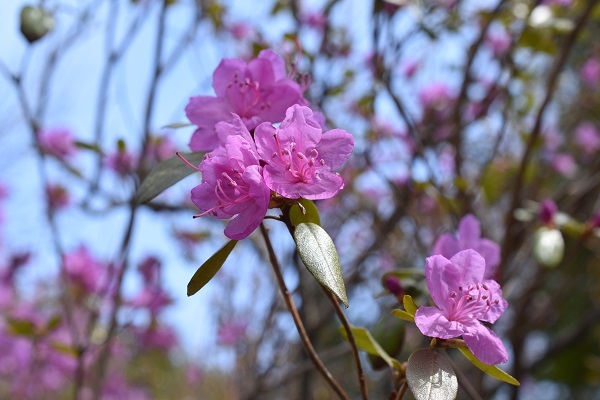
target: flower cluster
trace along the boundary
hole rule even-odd
[[[191,200],[202,212],[196,216],[212,215],[221,219],[231,219],[225,230],[225,236],[240,241],[256,229],[266,215],[272,196],[293,199],[303,198],[312,200],[332,198],[344,185],[344,180],[335,172],[349,158],[354,146],[352,134],[338,128],[325,132],[304,98],[299,85],[285,76],[283,60],[270,50],[261,52],[258,58],[246,63],[240,60],[223,60],[215,72],[213,84],[217,97],[201,96],[192,98],[186,109],[189,119],[199,127],[193,134],[190,145],[193,150],[211,150],[197,168],[202,174],[202,183],[191,191]],[[272,125],[281,122],[278,128]]]

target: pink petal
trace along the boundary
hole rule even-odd
[[[269,86],[273,84],[276,80],[273,69],[273,66],[270,60],[266,58],[260,58],[260,57],[251,60],[248,64],[248,69],[251,75],[253,81],[259,82],[260,86]]]
[[[503,314],[508,307],[508,303],[502,296],[502,291],[499,284],[493,280],[485,280],[483,283],[488,287],[491,295],[490,297],[492,301],[489,311],[482,317],[480,319],[487,322],[493,323],[497,321],[499,317]],[[497,304],[496,304],[495,300],[499,300]]]
[[[197,96],[191,98],[185,109],[188,119],[199,128],[193,133],[189,146],[193,151],[209,151],[215,149],[219,144],[218,136],[215,131],[215,124],[222,121],[231,119],[231,107],[221,99],[207,96]]]
[[[294,105],[286,110],[286,117],[278,129],[278,134],[281,141],[287,143],[293,140],[297,145],[297,149],[303,151],[308,148],[316,148],[317,144],[321,139],[322,135],[322,131],[318,123],[314,120],[312,111],[307,107]]]
[[[447,310],[453,304],[450,301],[450,292],[455,289],[461,284],[460,279],[460,273],[451,261],[440,255],[434,255],[427,258],[425,267],[427,286],[434,303],[443,310]]]
[[[420,331],[426,336],[444,339],[448,339],[460,336],[464,333],[464,327],[460,322],[448,320],[441,310],[435,307],[422,306],[417,311],[415,315],[415,322]]]
[[[438,254],[443,256],[447,258],[451,258],[454,255],[460,251],[458,242],[455,237],[449,234],[445,233],[440,236],[434,244],[434,248],[432,254]]]
[[[284,59],[271,49],[267,49],[261,51],[258,56],[259,59],[264,59],[269,61],[275,81],[282,79],[286,77],[286,72],[285,63]]]
[[[339,129],[334,129],[323,133],[322,137],[317,147],[319,153],[318,158],[324,160],[327,166],[329,166],[333,171],[339,169],[350,156],[354,147],[354,140],[352,135],[347,131]]]
[[[479,323],[477,323],[469,328],[469,333],[464,333],[463,337],[468,347],[479,360],[488,365],[494,365],[508,361],[508,355],[504,345],[498,336],[488,328]]]
[[[479,221],[471,214],[468,214],[460,220],[458,228],[458,238],[462,248],[464,249],[469,248],[474,248],[474,244],[478,242],[481,237],[481,230]]]
[[[232,135],[237,136],[241,136],[247,141],[251,143],[253,140],[246,126],[237,114],[233,113],[229,119],[231,121],[221,121],[215,125],[215,130],[218,136],[221,143],[225,143],[228,136]]]
[[[273,84],[265,90],[260,101],[253,107],[253,112],[260,116],[263,121],[269,121],[274,123],[282,121],[286,116],[287,109],[300,101],[302,97],[302,93],[298,84],[288,77]]]
[[[451,262],[457,267],[460,272],[460,282],[463,286],[473,284],[482,283],[486,267],[485,259],[478,253],[474,250],[470,249],[466,249],[459,252],[451,258]]]
[[[256,127],[254,134],[254,138],[256,142],[258,152],[261,158],[267,162],[272,162],[272,157],[274,153],[278,153],[280,151],[274,138],[276,130],[269,122],[264,122]]]
[[[481,239],[478,246],[474,249],[482,255],[486,262],[486,268],[484,278],[489,279],[494,278],[497,268],[500,263],[501,258],[500,253],[500,246],[496,243],[488,239]]]
[[[213,87],[217,96],[222,98],[227,96],[228,89],[230,88],[230,83],[233,83],[236,72],[238,81],[243,82],[246,77],[247,65],[242,59],[223,59],[213,73]]]

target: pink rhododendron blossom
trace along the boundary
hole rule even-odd
[[[192,97],[186,108],[186,115],[192,123],[198,126],[191,139],[190,146],[194,151],[209,151],[214,149],[220,144],[215,129],[215,125],[221,121],[231,121],[231,116],[233,112],[241,118],[247,129],[252,130],[260,123],[264,121],[279,122],[284,118],[286,109],[302,100],[302,90],[296,82],[286,77],[285,62],[281,57],[271,50],[262,50],[258,57],[247,63],[240,59],[224,59],[216,69],[213,75],[213,87],[217,96],[200,96]]]
[[[300,15],[299,20],[303,23],[315,29],[319,30],[324,29],[327,23],[327,16],[321,12],[317,11],[312,11],[308,12],[305,12]]]
[[[343,178],[332,171],[341,167],[349,157],[354,147],[354,141],[352,135],[346,131],[339,129],[334,129],[323,133],[318,123],[314,120],[312,111],[307,107],[295,105],[287,110],[286,117],[279,127],[275,128],[269,123],[263,123],[256,128],[255,137],[259,154],[266,163],[263,173],[266,184],[269,188],[287,198],[296,199],[301,197],[313,200],[331,198],[344,186]]]
[[[555,215],[558,210],[556,203],[551,199],[546,199],[541,202],[540,206],[539,215],[540,220],[544,225],[548,225],[552,224]]]
[[[174,301],[162,288],[145,288],[129,302],[130,305],[137,308],[144,308],[149,310],[152,315],[156,315],[157,314]]]
[[[43,129],[38,134],[38,142],[40,147],[44,153],[52,155],[65,162],[70,157],[75,154],[76,150],[77,150],[74,137],[70,131],[66,129]]]
[[[176,152],[175,146],[172,140],[169,136],[157,136],[155,137],[151,137],[148,143],[148,146],[146,150],[148,156],[155,161],[159,162],[174,156]]]
[[[218,134],[226,144],[207,154],[198,169],[202,172],[202,184],[192,189],[191,197],[192,201],[202,212],[199,216],[211,214],[218,218],[223,219],[233,218],[228,224],[225,230],[225,235],[231,239],[240,240],[246,237],[256,229],[266,215],[270,198],[270,190],[265,184],[262,174],[263,169],[259,164],[259,157],[254,143],[248,131],[239,117],[234,116],[233,124],[222,122],[217,125]]]
[[[566,153],[556,153],[551,157],[550,163],[553,169],[557,172],[565,177],[570,178],[576,173],[577,169],[577,165],[575,161],[571,155]]]
[[[103,264],[96,260],[86,248],[82,246],[77,249],[64,255],[63,260],[63,266],[66,274],[70,281],[78,285],[87,292],[95,293],[100,289],[105,272],[105,268]]]
[[[583,122],[576,128],[575,133],[575,142],[585,154],[590,155],[594,154],[600,147],[600,133],[594,124],[590,122]]]
[[[596,87],[600,82],[600,61],[594,58],[590,58],[585,62],[581,68],[580,73],[581,78],[585,84],[592,87]]]
[[[59,184],[50,184],[46,186],[46,195],[51,209],[56,211],[66,207],[70,204],[70,200],[69,193],[65,187]]]
[[[429,256],[426,261],[426,281],[431,297],[437,307],[425,306],[419,307],[415,315],[415,324],[425,336],[447,339],[462,336],[466,344],[477,358],[487,364],[493,365],[508,361],[508,355],[502,341],[488,328],[480,322],[494,323],[504,312],[508,305],[502,294],[500,286],[495,280],[485,280],[486,263],[483,257],[471,248],[458,253],[449,260],[440,255]]]
[[[232,346],[237,344],[245,335],[248,327],[248,323],[244,321],[229,321],[231,322],[224,323],[219,326],[217,334],[217,340],[218,344],[228,346]]]
[[[447,233],[441,235],[434,244],[432,255],[441,255],[449,259],[462,250],[472,249],[478,252],[485,260],[486,269],[485,274],[485,278],[491,278],[493,277],[500,262],[500,248],[498,244],[490,240],[481,237],[481,229],[479,221],[471,214],[467,214],[460,220],[456,237]]]
[[[236,40],[241,40],[253,37],[255,34],[254,28],[250,25],[240,22],[229,24],[226,27],[227,29],[232,35]]]
[[[137,165],[137,156],[130,152],[124,149],[120,149],[115,152],[108,155],[105,160],[105,165],[112,170],[119,176],[124,177],[130,175],[135,169]]]
[[[510,49],[511,45],[511,38],[509,34],[503,30],[499,32],[491,33],[487,35],[484,42],[488,45],[492,52],[493,56],[497,58],[503,56]]]

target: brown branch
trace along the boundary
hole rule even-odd
[[[350,399],[344,390],[327,369],[313,347],[307,334],[303,323],[301,320],[291,295],[284,281],[282,271],[271,243],[266,228],[262,222],[260,228],[261,233],[265,241],[269,255],[270,262],[275,275],[283,297],[293,319],[304,347],[316,368],[331,387],[341,399],[348,400]]]
[[[334,307],[335,311],[343,325],[352,351],[355,364],[356,365],[360,389],[363,400],[368,400],[368,391],[364,374],[358,351],[358,349],[352,329],[352,328],[337,299],[329,289],[321,285],[322,288],[329,300]]]

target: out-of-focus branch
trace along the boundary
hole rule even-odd
[[[331,374],[321,360],[315,350],[307,335],[306,330],[290,293],[283,278],[282,271],[271,243],[266,229],[261,222],[260,230],[268,250],[270,262],[276,277],[279,286],[285,302],[293,319],[303,344],[316,369],[320,372],[323,377],[341,399],[349,400],[348,396],[344,390]]]

